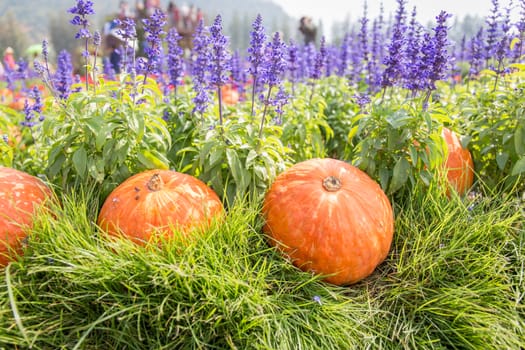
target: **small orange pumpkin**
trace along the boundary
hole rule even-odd
[[[444,139],[448,149],[447,157],[444,164],[447,178],[449,184],[458,194],[463,195],[472,187],[474,179],[474,166],[472,157],[470,151],[462,146],[458,137],[454,132],[447,128],[443,128],[442,132],[442,136]]]
[[[110,235],[117,236],[124,235],[139,244],[144,244],[155,238],[154,233],[158,232],[166,237],[170,235],[170,225],[187,234],[194,229],[204,227],[210,224],[211,220],[223,214],[224,209],[218,195],[199,179],[189,175],[170,170],[155,169],[142,172],[127,179],[111,192],[105,201],[99,214],[97,222],[100,227]]]
[[[230,85],[222,85],[221,88],[221,94],[222,102],[226,105],[234,105],[238,103],[239,101],[239,93],[235,88]]]
[[[22,241],[25,237],[26,233],[26,229],[32,227],[33,218],[38,206],[43,205],[46,200],[52,198],[52,193],[49,187],[44,184],[40,179],[24,172],[15,169],[4,167],[0,167],[0,266],[5,266],[18,255],[22,254]]]
[[[363,171],[343,161],[325,158],[308,160],[296,164],[279,175],[271,186],[264,199],[263,212],[265,223],[263,230],[269,237],[272,244],[277,246],[300,269],[327,276],[325,281],[339,285],[352,284],[370,275],[387,256],[392,242],[394,229],[393,212],[390,202],[380,186]]]

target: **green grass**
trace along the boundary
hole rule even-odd
[[[101,237],[95,224],[97,203],[90,203],[88,195],[65,195],[54,217],[42,215],[31,235],[25,256],[2,271],[0,283],[0,348],[69,349],[449,349],[518,349],[525,346],[525,313],[523,307],[525,267],[525,216],[521,199],[511,195],[482,195],[475,199],[446,198],[432,190],[414,194],[408,199],[396,204],[396,232],[390,255],[372,276],[353,286],[338,287],[324,283],[318,277],[299,271],[270,247],[261,232],[262,223],[257,203],[240,203],[231,209],[226,219],[186,245],[176,239],[147,247],[138,247],[126,241],[109,241]]]

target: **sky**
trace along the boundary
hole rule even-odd
[[[322,19],[324,29],[329,31],[335,20],[341,22],[349,15],[351,20],[354,21],[363,16],[364,0],[273,0],[278,4],[292,17],[299,18],[304,15],[312,17],[315,23]],[[442,9],[461,19],[468,14],[484,17],[490,14],[492,4],[492,0],[408,0],[406,7],[408,13],[411,13],[414,6],[416,6],[417,16],[420,23],[425,24],[432,22]],[[379,13],[381,0],[367,0],[369,19],[376,18]],[[391,12],[394,15],[398,5],[396,0],[382,0],[386,20]],[[508,4],[510,0],[499,0],[500,7],[505,8]],[[513,18],[518,18],[519,13],[519,9],[513,10]]]

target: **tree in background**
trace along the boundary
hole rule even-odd
[[[4,52],[7,47],[12,47],[15,52],[15,58],[17,59],[24,55],[25,51],[29,45],[29,39],[26,32],[25,28],[16,18],[12,11],[7,11],[4,15],[0,17],[0,52]]]

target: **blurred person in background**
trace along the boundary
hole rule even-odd
[[[17,69],[16,68],[17,66],[16,61],[14,57],[14,51],[11,47],[7,47],[5,51],[4,50],[3,63],[5,64],[5,68],[11,70]]]

